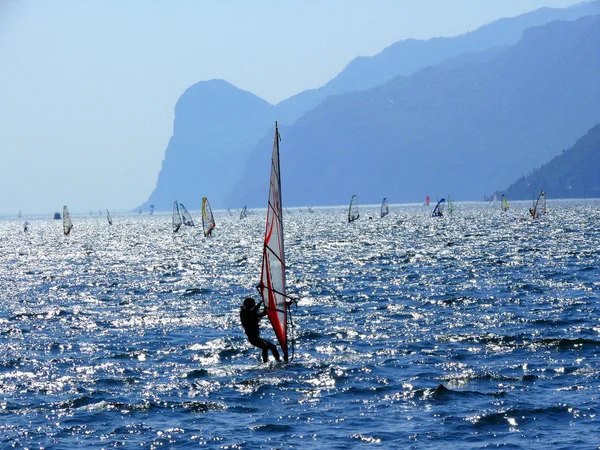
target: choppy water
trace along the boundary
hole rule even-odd
[[[363,208],[361,220],[348,225],[344,208],[285,214],[289,291],[301,297],[296,314],[296,358],[291,364],[259,363],[259,350],[249,346],[239,325],[238,308],[244,296],[253,293],[259,277],[264,211],[258,211],[242,221],[225,213],[218,215],[215,237],[206,241],[198,230],[187,228],[178,236],[171,235],[169,215],[115,217],[111,228],[103,217],[75,217],[72,236],[64,238],[59,221],[29,218],[31,232],[22,233],[22,220],[0,220],[0,448],[142,447],[185,448],[205,444],[217,448],[346,448],[372,445],[388,448],[594,448],[600,444],[600,226],[600,201],[549,202],[550,214],[541,221],[516,220],[485,204],[461,204],[452,218],[432,219],[424,206],[395,206],[383,221]],[[524,215],[528,204],[512,204],[515,213]],[[267,320],[263,320],[263,335],[272,338]]]

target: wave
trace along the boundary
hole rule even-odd
[[[182,295],[183,298],[192,297],[193,297],[199,294],[207,294],[213,291],[209,290],[211,289],[201,288],[187,288]]]
[[[196,400],[192,401],[175,402],[171,401],[155,401],[143,400],[137,403],[130,403],[100,399],[96,396],[83,396],[54,403],[48,403],[42,404],[38,407],[31,408],[31,406],[22,407],[14,410],[42,413],[41,412],[64,410],[110,411],[118,410],[120,412],[146,412],[157,409],[162,410],[177,410],[199,412],[219,411],[228,409],[226,405],[218,402]]]

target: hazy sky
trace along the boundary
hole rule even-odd
[[[187,87],[199,81],[220,77],[273,103],[309,88],[319,87],[335,76],[354,56],[375,54],[392,43],[405,38],[425,38],[460,34],[502,17],[517,15],[543,6],[562,7],[578,3],[573,0],[209,0],[0,0],[0,188],[2,195],[0,214],[51,213],[68,203],[72,212],[83,212],[105,208],[127,210],[146,200],[154,187],[172,128],[175,102]]]

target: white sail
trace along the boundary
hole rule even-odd
[[[211,236],[212,232],[216,225],[212,211],[209,203],[207,198],[203,196],[202,203],[202,221],[204,233],[205,236]]]
[[[179,203],[180,210],[181,214],[181,218],[184,225],[193,227],[195,225],[191,216],[191,215],[182,203]]]
[[[65,235],[69,235],[73,227],[73,223],[72,223],[68,209],[66,205],[64,205],[63,208],[63,231]]]
[[[387,198],[384,198],[381,205],[381,211],[380,213],[382,218],[388,215],[389,213],[389,208]]]
[[[263,259],[261,281],[259,288],[267,313],[283,353],[284,361],[289,361],[288,350],[287,321],[288,315],[285,279],[285,258],[282,213],[280,168],[279,153],[279,134],[276,122],[275,135],[272,156],[269,195],[263,253]]]
[[[174,204],[172,217],[172,221],[173,231],[174,233],[178,232],[182,224],[182,221],[181,216],[179,210],[179,205],[177,201],[175,201]]]
[[[529,209],[532,219],[538,219],[547,213],[546,204],[546,194],[544,190],[542,190],[539,195],[537,200],[532,208]]]
[[[356,220],[360,217],[358,207],[357,195],[355,194],[354,194],[351,199],[348,212],[348,220],[350,223]]]

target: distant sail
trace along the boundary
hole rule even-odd
[[[539,219],[543,215],[547,214],[546,203],[546,194],[544,190],[542,190],[539,195],[537,200],[534,205],[529,211],[532,219]]]
[[[68,209],[66,205],[64,205],[63,208],[63,231],[65,235],[69,235],[73,227],[73,223],[72,223]]]
[[[282,213],[281,186],[279,152],[279,135],[276,123],[271,165],[270,185],[268,203],[261,278],[259,289],[262,298],[269,318],[283,353],[284,361],[288,362],[288,311],[285,281],[285,262],[284,241]]]
[[[113,224],[112,219],[112,217],[109,212],[107,208],[106,210],[107,219],[110,226],[111,225]]]
[[[246,217],[247,217],[247,206],[244,206],[240,213],[240,219],[242,219]]]
[[[502,211],[506,212],[509,210],[509,206],[506,198],[504,194],[502,194],[501,201],[501,207]]]
[[[310,213],[314,213],[313,209],[309,206],[308,208],[307,206],[307,211]]]
[[[153,215],[154,209],[155,209],[154,204],[150,204],[149,209],[150,207],[150,213],[148,214]]]
[[[445,198],[442,198],[437,204],[432,213],[432,217],[442,217],[443,215],[444,206],[445,202]]]
[[[355,194],[354,194],[351,199],[348,212],[348,219],[349,223],[351,223],[356,220],[360,217],[358,207],[357,195]]]
[[[452,215],[455,209],[455,206],[453,201],[450,196],[449,194],[448,197],[448,211],[450,215]]]
[[[389,214],[389,210],[387,198],[384,198],[381,205],[381,219]]]
[[[211,236],[212,232],[216,225],[214,218],[208,199],[205,196],[202,200],[202,223],[205,236]]]
[[[179,205],[181,213],[181,217],[184,225],[193,227],[195,225],[192,218],[190,214],[182,203],[179,203]]]
[[[178,232],[182,224],[182,221],[181,216],[179,210],[179,205],[177,201],[174,202],[172,218],[173,231],[174,233]]]
[[[428,206],[430,205],[430,197],[428,194],[425,199],[425,203],[427,207]]]
[[[21,210],[19,210],[18,215],[18,217],[19,219],[23,217],[22,216]]]

